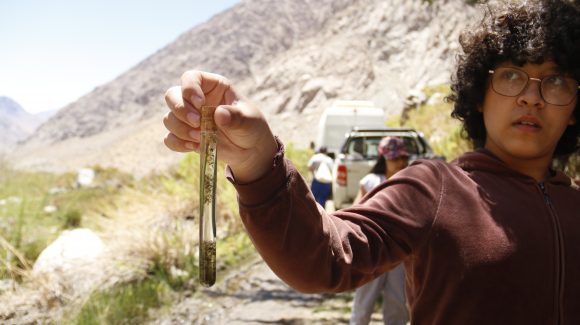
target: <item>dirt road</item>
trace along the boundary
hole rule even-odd
[[[214,324],[243,325],[258,324],[315,325],[348,324],[351,307],[352,293],[330,294],[301,294],[290,288],[274,275],[258,256],[254,261],[241,268],[213,286],[185,299],[173,306],[170,312],[150,323],[163,325],[176,324]],[[376,325],[382,324],[382,319],[380,313],[374,313],[371,324]]]

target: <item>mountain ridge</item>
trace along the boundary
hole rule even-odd
[[[473,18],[474,9],[460,0],[442,0],[430,5],[420,0],[290,1],[245,0],[184,33],[173,42],[162,48],[110,82],[99,87],[62,109],[19,148],[12,158],[22,167],[50,169],[54,167],[68,169],[90,164],[111,165],[111,161],[119,161],[114,167],[141,174],[162,169],[178,160],[182,156],[164,149],[162,142],[164,132],[161,120],[166,111],[163,95],[166,89],[178,83],[181,73],[193,68],[220,73],[230,78],[243,93],[263,109],[275,133],[287,142],[295,143],[299,147],[306,147],[316,136],[314,127],[323,109],[336,99],[372,99],[389,114],[399,114],[409,93],[431,83],[442,83],[448,80],[460,30]],[[122,156],[124,151],[132,153],[134,157],[112,157],[112,152]],[[83,159],[87,146],[92,152]],[[131,146],[124,149],[120,143]],[[143,138],[145,132],[152,137]]]
[[[36,114],[32,114],[26,111],[21,105],[11,98],[7,96],[0,96],[0,153],[5,153],[10,151],[21,141],[22,141],[32,134],[38,126],[44,121],[48,119],[53,112],[44,112]]]

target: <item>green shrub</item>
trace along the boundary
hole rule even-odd
[[[294,165],[300,173],[302,175],[306,177],[310,174],[307,165],[308,161],[314,153],[311,149],[297,149],[293,143],[289,142],[288,144],[285,144],[285,157],[290,160],[291,160]]]
[[[71,320],[66,320],[66,323],[82,325],[88,325],[93,324],[97,325],[112,324],[140,324],[145,322],[148,318],[148,310],[161,307],[171,302],[170,289],[165,282],[160,282],[153,279],[145,279],[145,280],[132,283],[123,284],[106,291],[94,293],[83,306],[78,314]]]
[[[80,227],[82,219],[82,213],[78,210],[74,209],[65,212],[61,228],[66,229],[76,228]]]
[[[452,104],[445,102],[444,99],[450,92],[449,85],[435,85],[424,88],[423,92],[428,100],[427,102],[405,112],[405,118],[393,117],[387,121],[387,125],[392,126],[398,126],[414,128],[424,134],[431,145],[435,153],[439,155],[445,156],[448,161],[452,160],[472,148],[470,141],[463,138],[462,133],[462,127],[459,121],[451,117]]]
[[[229,269],[238,265],[248,259],[254,252],[253,244],[245,232],[238,232],[227,237],[217,243],[217,250],[216,259],[219,264],[218,269]]]

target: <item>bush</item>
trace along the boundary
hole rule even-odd
[[[63,221],[61,228],[66,229],[76,228],[80,227],[82,219],[82,213],[78,210],[75,209],[64,212]]]
[[[294,165],[300,173],[302,175],[305,177],[310,174],[307,165],[308,161],[314,153],[311,149],[296,149],[293,143],[289,142],[288,144],[285,144],[285,158],[291,160]]]
[[[170,290],[166,283],[157,281],[153,279],[147,279],[145,280],[124,284],[106,291],[94,293],[81,309],[75,318],[66,322],[69,323],[83,325],[96,324],[94,325],[109,324],[138,324],[143,323],[148,319],[148,309],[158,308],[170,302]]]
[[[401,117],[394,117],[387,121],[387,125],[413,128],[423,133],[431,145],[435,154],[444,156],[449,161],[454,159],[463,153],[472,149],[471,142],[463,138],[461,123],[457,120],[451,117],[452,105],[443,100],[450,92],[449,85],[436,85],[424,88],[423,92],[427,98],[424,102],[413,108],[408,108]]]

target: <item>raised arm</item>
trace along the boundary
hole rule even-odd
[[[216,105],[215,120],[219,130],[219,158],[229,165],[233,174],[231,179],[237,191],[241,218],[256,248],[273,271],[287,283],[296,289],[307,292],[322,292],[350,290],[370,280],[402,262],[423,241],[430,229],[439,200],[439,179],[431,165],[409,168],[389,182],[388,187],[384,184],[376,188],[353,207],[330,214],[317,204],[308,185],[290,161],[283,159],[283,146],[273,135],[262,113],[238,93],[223,76],[191,70],[183,75],[181,86],[168,89],[165,100],[171,110],[163,120],[169,132],[165,140],[167,146],[176,151],[198,151],[200,138],[200,117],[198,112],[202,105]]]

